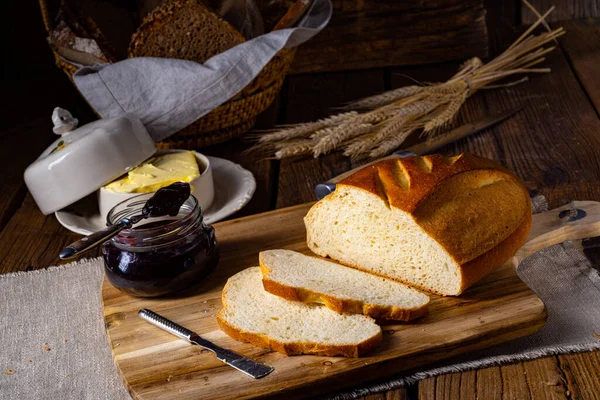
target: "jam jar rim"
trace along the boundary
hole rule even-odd
[[[188,213],[181,218],[159,226],[148,228],[132,228],[124,229],[109,241],[119,247],[124,247],[130,249],[143,250],[149,248],[154,248],[173,245],[178,241],[182,240],[195,230],[194,227],[200,227],[204,226],[202,210],[195,196],[191,195],[182,205],[182,209],[187,205]],[[112,221],[111,218],[116,208],[141,197],[148,197],[149,193],[144,193],[129,198],[116,204],[107,215],[107,225],[111,226],[119,220],[126,216],[131,216],[141,211],[145,202],[139,204],[139,208],[132,207],[130,213]],[[129,240],[125,241],[125,237],[129,239],[134,238],[135,244]]]

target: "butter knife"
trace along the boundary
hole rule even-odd
[[[335,177],[324,183],[317,184],[315,188],[315,194],[319,200],[334,191],[337,183],[361,169],[384,160],[396,158],[403,158],[418,155],[425,155],[443,146],[481,131],[497,124],[507,119],[515,114],[523,108],[519,107],[494,116],[489,116],[477,121],[466,124],[426,141],[396,152],[391,155],[371,162],[346,172]]]
[[[199,335],[148,309],[142,309],[137,313],[141,318],[154,325],[176,336],[213,352],[219,360],[236,369],[256,379],[262,378],[271,373],[275,368],[262,364],[216,345],[209,341],[200,337]]]

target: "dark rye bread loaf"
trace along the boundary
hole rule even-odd
[[[228,23],[197,0],[176,0],[163,3],[145,17],[144,21],[132,37],[129,49],[129,57],[153,57],[172,58],[190,60],[202,63],[213,56],[244,42],[244,37]]]

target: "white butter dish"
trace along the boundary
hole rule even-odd
[[[44,151],[40,157],[26,169],[24,176],[26,185],[42,212],[47,215],[63,208],[94,192],[153,155],[156,151],[155,144],[140,120],[130,114],[115,118],[99,120],[82,126],[64,135]]]

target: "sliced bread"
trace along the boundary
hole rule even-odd
[[[203,63],[210,58],[245,41],[243,35],[221,18],[197,0],[175,0],[166,2],[160,5],[145,18],[143,23],[132,37],[129,47],[129,57],[158,57],[182,59]]]
[[[408,321],[426,314],[428,310],[429,296],[393,280],[377,276],[322,259],[308,256],[289,250],[271,250],[261,252],[259,258],[264,287],[266,291],[289,300],[311,303],[321,303],[335,311],[365,314],[377,319],[390,319]]]
[[[514,174],[494,161],[466,153],[452,158],[436,155],[388,160],[366,167],[338,183],[335,191],[314,205],[304,219],[307,230],[307,245],[316,254],[334,259],[344,264],[382,276],[394,279],[442,295],[457,295],[508,260],[525,242],[532,223],[531,203],[527,190]]]
[[[229,279],[222,292],[222,299],[224,307],[216,316],[221,330],[236,340],[248,342],[260,347],[272,349],[287,355],[312,354],[316,355],[358,357],[375,347],[382,339],[381,329],[370,317],[354,314],[340,314],[320,305],[290,301],[266,292],[263,288],[261,271],[259,267],[252,267],[240,272]]]

